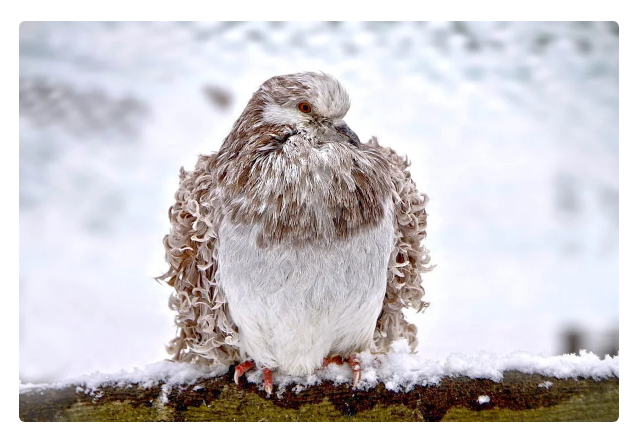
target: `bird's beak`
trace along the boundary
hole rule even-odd
[[[337,135],[341,138],[341,141],[347,142],[357,147],[361,146],[360,145],[360,140],[354,131],[352,131],[344,121],[335,122],[333,126]]]

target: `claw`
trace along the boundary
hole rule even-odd
[[[352,354],[348,357],[347,361],[352,370],[353,378],[353,389],[357,389],[356,388],[361,377],[361,365],[359,360],[356,354]]]
[[[234,380],[237,385],[239,384],[239,378],[248,371],[252,369],[253,368],[255,364],[253,360],[249,360],[241,363],[237,366],[236,367],[234,376]]]
[[[268,368],[263,368],[263,387],[265,391],[268,395],[271,395],[273,391],[273,387],[272,372],[273,371]]]

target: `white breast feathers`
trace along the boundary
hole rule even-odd
[[[218,281],[227,298],[230,313],[239,330],[241,357],[254,359],[258,365],[292,375],[310,374],[321,365],[324,357],[333,354],[347,354],[371,349],[376,321],[382,309],[386,285],[387,267],[394,244],[393,206],[390,199],[385,205],[385,216],[379,225],[362,230],[353,236],[323,245],[310,244],[299,247],[280,244],[260,249],[256,244],[259,227],[245,224],[235,225],[224,219],[219,233],[218,268]]]

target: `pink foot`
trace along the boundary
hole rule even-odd
[[[239,385],[239,379],[247,372],[254,368],[255,364],[254,360],[248,360],[241,363],[236,367],[234,376],[234,380],[237,385]],[[267,368],[263,368],[263,388],[267,394],[271,395],[273,391],[273,380],[272,378],[273,374],[271,369]]]
[[[239,384],[239,378],[254,367],[255,364],[253,360],[248,360],[241,363],[237,366],[236,367],[234,376],[234,380],[237,385]]]
[[[331,357],[329,356],[325,357],[323,360],[322,368],[326,368],[329,364],[333,363],[338,365],[342,365],[344,361],[341,356],[336,355]]]
[[[343,364],[343,362],[347,362],[350,367],[352,371],[353,377],[353,389],[355,389],[361,377],[361,365],[359,360],[356,354],[351,354],[345,361],[342,357],[337,355],[332,357],[328,356],[323,359],[322,368],[326,367],[332,363],[339,365]]]
[[[355,389],[361,377],[361,365],[359,360],[356,354],[352,354],[348,357],[347,361],[350,366],[352,370],[353,376],[353,389]]]
[[[272,370],[268,368],[263,368],[263,387],[265,391],[268,395],[272,395],[273,389]]]

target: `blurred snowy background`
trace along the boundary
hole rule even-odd
[[[307,70],[321,70],[336,76],[349,91],[354,104],[345,120],[364,141],[372,136],[410,158],[413,178],[430,199],[427,245],[437,268],[425,276],[426,299],[432,303],[425,313],[410,317],[419,326],[419,354],[440,360],[455,352],[473,355],[482,351],[502,354],[520,350],[549,356],[585,348],[600,355],[618,352],[619,280],[619,52],[618,25],[608,22],[449,22],[443,23],[119,22],[25,22],[20,25],[20,381],[47,382],[98,370],[108,372],[139,367],[166,358],[164,345],[175,333],[167,301],[171,289],[152,279],[164,271],[162,238],[169,228],[167,213],[177,186],[179,166],[192,169],[198,154],[216,151],[255,88],[270,76]]]

